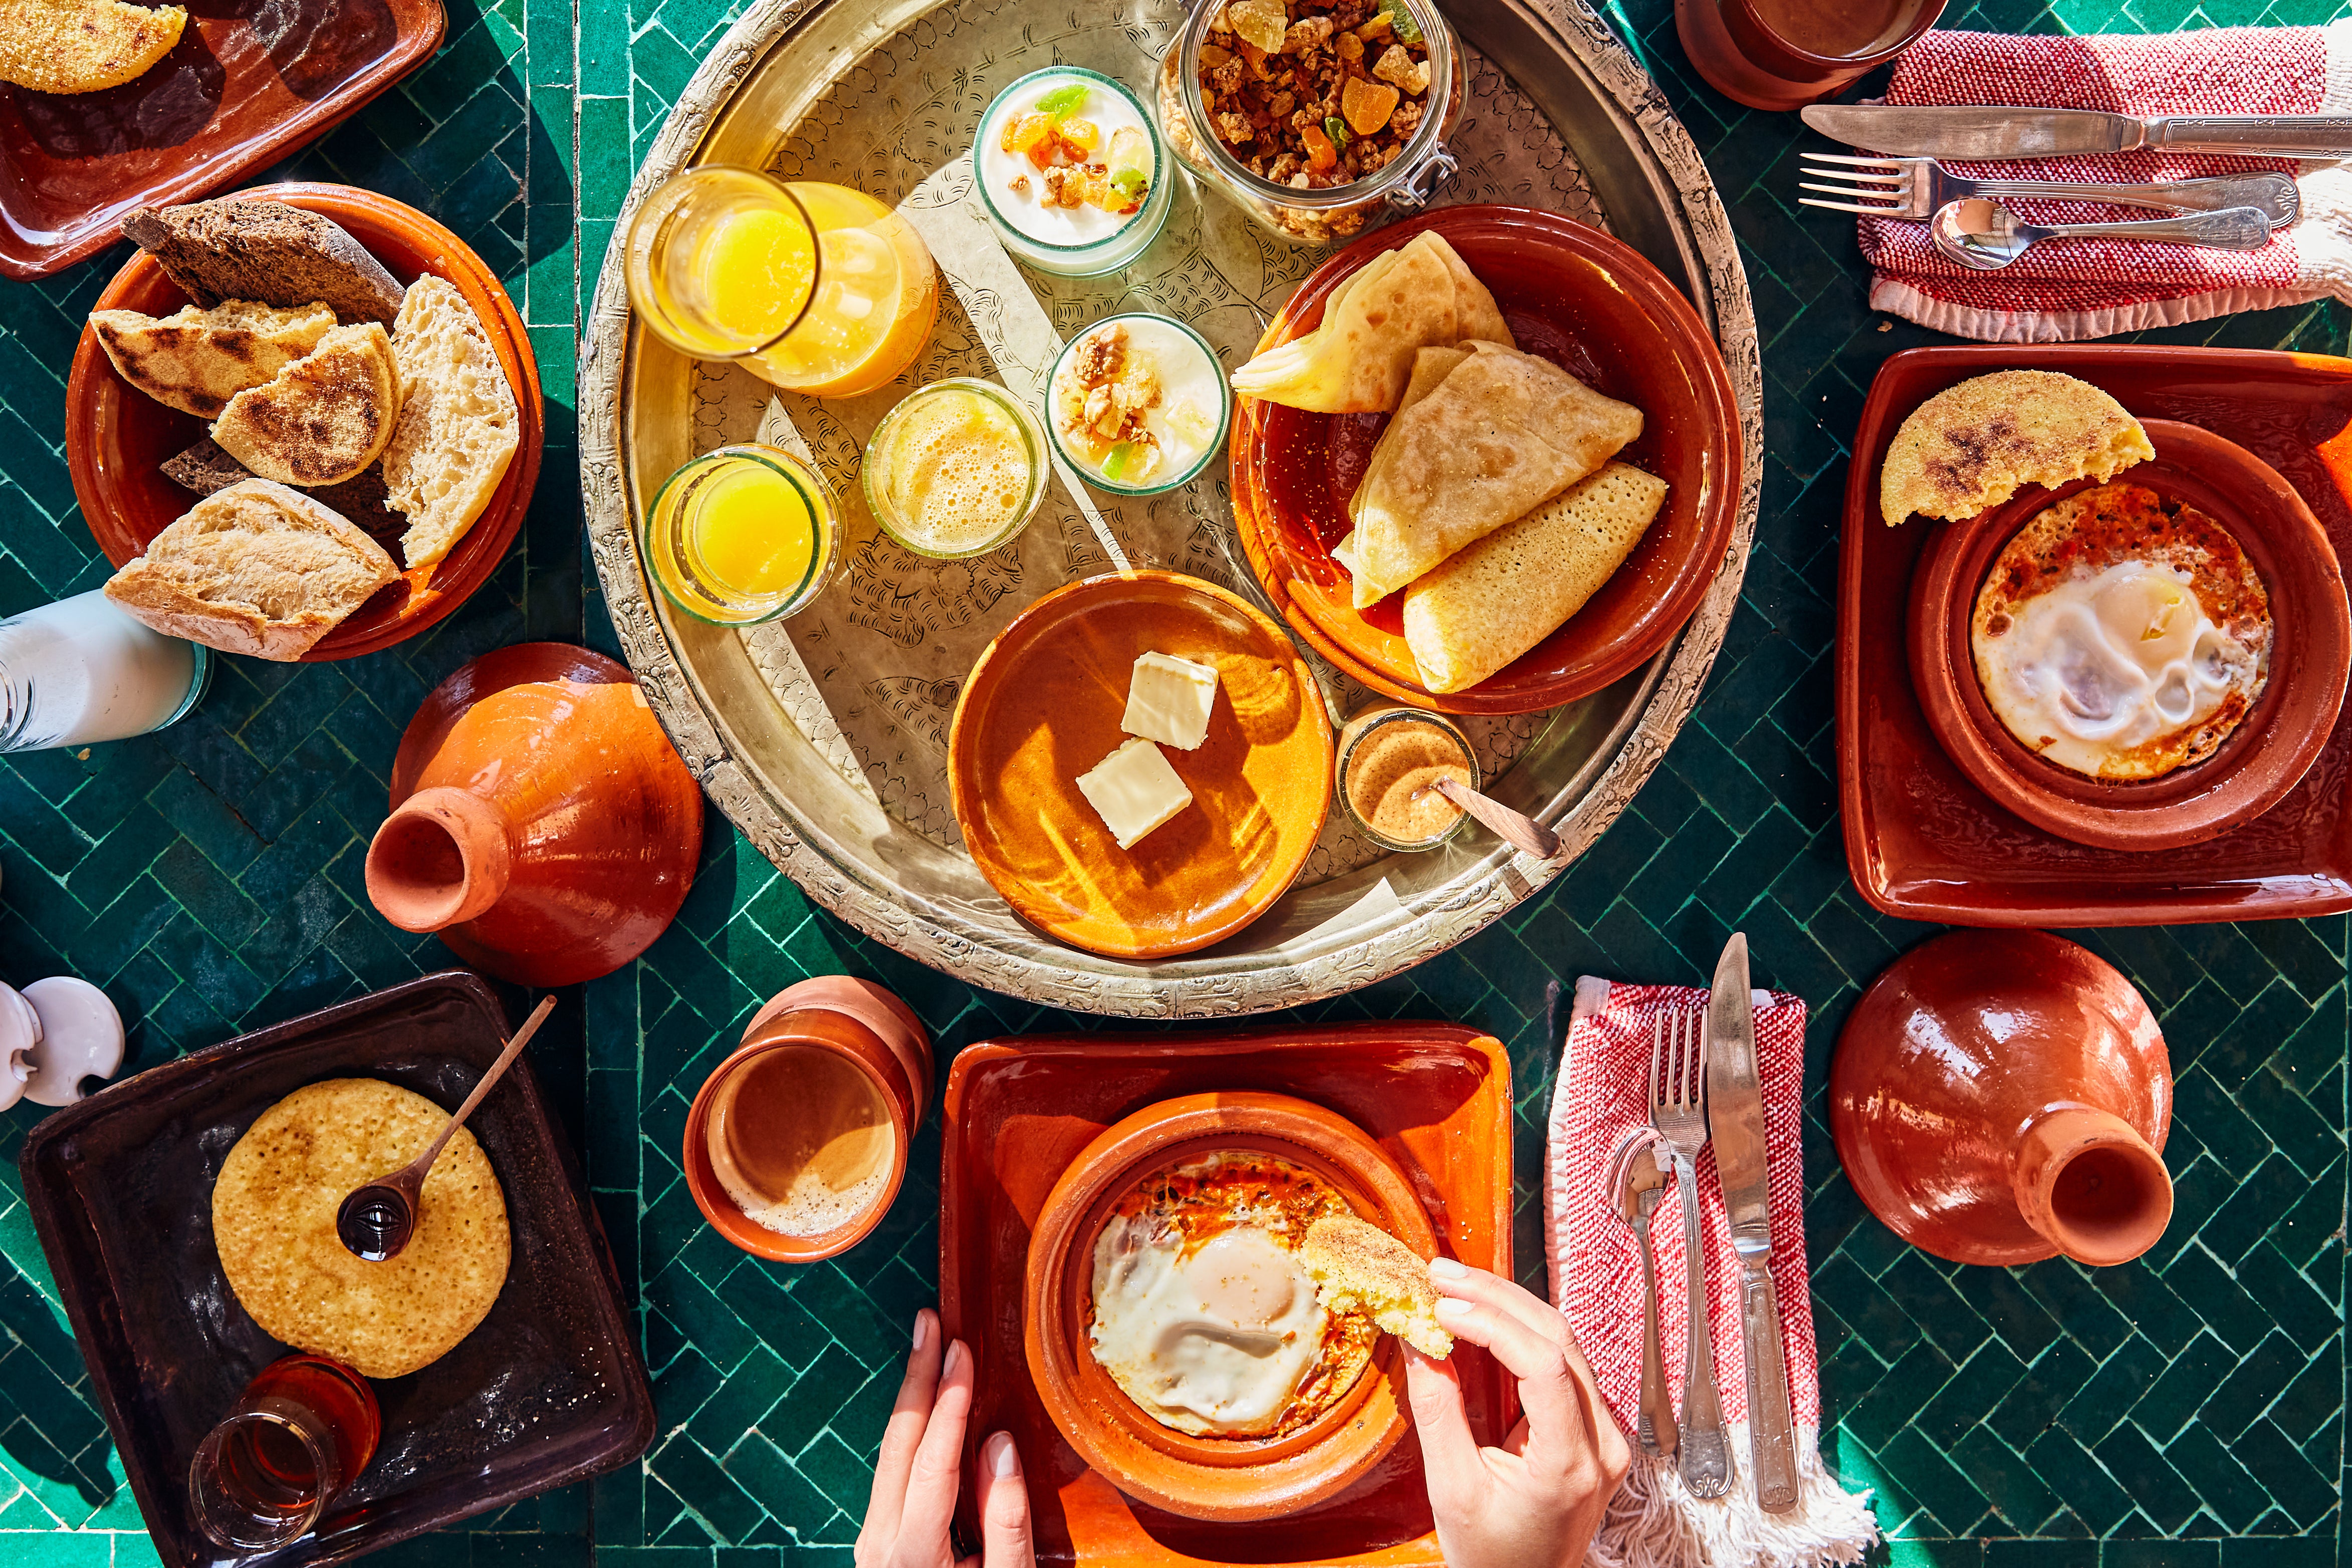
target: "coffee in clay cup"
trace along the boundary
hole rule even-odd
[[[909,1140],[927,1106],[932,1071],[929,1037],[911,1009],[880,986],[837,975],[802,981],[772,999],[751,1019],[740,1046],[706,1081],[693,1101],[684,1137],[684,1167],[690,1192],[707,1219],[738,1248],[779,1261],[811,1262],[842,1253],[870,1233],[896,1198],[908,1166]]]

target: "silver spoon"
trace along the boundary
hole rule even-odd
[[[2035,244],[2057,238],[2096,238],[2156,241],[2234,250],[2255,250],[2268,244],[2272,233],[2268,218],[2257,208],[2239,207],[2148,221],[2042,225],[2024,223],[2002,204],[1981,197],[1947,203],[1936,212],[1929,224],[1933,242],[1941,254],[1963,266],[1980,270],[1997,270],[2015,261]]]
[[[555,1005],[555,996],[545,997],[430,1145],[409,1165],[349,1194],[339,1207],[336,1225],[339,1240],[353,1254],[370,1262],[387,1260],[404,1249],[414,1234],[423,1184],[443,1148],[514,1061]]]
[[[1433,789],[1517,849],[1539,859],[1548,859],[1557,853],[1560,843],[1555,833],[1528,817],[1447,777],[1441,776],[1414,792],[1417,799],[1422,789]]]
[[[1649,1229],[1651,1215],[1659,1202],[1666,1183],[1646,1139],[1616,1162],[1622,1166],[1618,1193],[1621,1209],[1634,1232],[1641,1250],[1644,1281],[1643,1365],[1637,1437],[1645,1453],[1672,1456],[1679,1444],[1679,1432],[1664,1381],[1660,1337],[1657,1277]]]

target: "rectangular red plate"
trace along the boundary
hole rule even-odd
[[[1014,1435],[1024,1461],[1041,1561],[1093,1564],[1277,1568],[1297,1563],[1439,1568],[1417,1444],[1411,1436],[1377,1469],[1328,1502],[1288,1517],[1255,1523],[1204,1523],[1137,1504],[1088,1468],[1056,1431],[1034,1390],[1024,1352],[1024,1285],[1032,1225],[1053,1185],[1081,1149],[1112,1124],[1161,1099],[1212,1091],[1263,1091],[1296,1095],[1345,1115],[1381,1144],[1423,1195],[1444,1255],[1511,1277],[1512,1135],[1509,1061],[1500,1043],[1464,1026],[1401,1022],[1182,1034],[1037,1036],[974,1045],[954,1059],[943,1101],[940,1308],[945,1329],[972,1346],[978,1373],[969,1445],[1001,1428]],[[1473,1427],[1484,1443],[1496,1444],[1517,1418],[1516,1390],[1486,1354],[1465,1344],[1456,1353]],[[973,1529],[967,1490],[964,1524]]]
[[[1968,781],[1933,737],[1910,685],[1905,627],[1910,576],[1928,531],[1921,523],[1886,527],[1876,507],[1880,466],[1900,421],[1928,397],[1966,378],[2011,368],[2066,372],[2104,388],[2135,415],[2194,423],[2245,446],[2278,470],[2306,499],[2342,559],[2352,559],[2352,360],[2284,352],[2131,345],[2000,346],[1913,350],[1887,359],[1873,384],[1856,434],[1845,502],[1839,593],[1836,673],[1841,805],[1849,870],[1872,905],[1892,915],[1973,925],[2117,925],[2317,915],[2352,909],[2351,706],[2309,773],[2284,800],[2250,824],[2201,844],[2149,854],[2087,848],[2042,831],[2000,808]]]
[[[190,201],[226,188],[347,119],[434,51],[446,28],[442,0],[340,0],[329,5],[214,7],[191,16],[178,45],[149,71],[121,87],[92,93],[55,96],[0,83],[0,273],[19,279],[43,277],[79,261],[118,240],[120,217],[136,206]],[[281,16],[289,20],[264,37],[255,23]]]

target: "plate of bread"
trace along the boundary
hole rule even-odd
[[[102,293],[78,345],[68,391],[68,465],[83,515],[117,573],[105,587],[112,601],[157,630],[228,652],[283,662],[343,659],[393,645],[447,615],[487,579],[510,546],[530,498],[544,437],[535,360],[521,319],[495,277],[454,235],[422,214],[381,195],[335,184],[283,184],[218,201],[131,213],[122,228],[142,247]]]
[[[1403,220],[1354,243],[1307,278],[1233,382],[1241,398],[1232,450],[1235,521],[1255,571],[1289,624],[1344,672],[1389,696],[1449,712],[1507,714],[1545,709],[1601,689],[1659,653],[1696,608],[1728,542],[1739,499],[1740,434],[1727,371],[1696,311],[1647,261],[1602,232],[1552,213],[1468,204]]]

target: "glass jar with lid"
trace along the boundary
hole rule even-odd
[[[1465,101],[1465,71],[1457,38],[1433,0],[1380,0],[1315,12],[1278,0],[1203,0],[1162,58],[1157,96],[1163,136],[1181,160],[1269,231],[1293,243],[1323,246],[1358,235],[1391,210],[1423,207],[1458,168],[1445,143]],[[1263,49],[1277,24],[1283,27],[1282,47]],[[1314,103],[1302,102],[1301,81],[1323,95]],[[1332,24],[1358,15],[1350,28]],[[1385,123],[1371,118],[1386,103]]]

